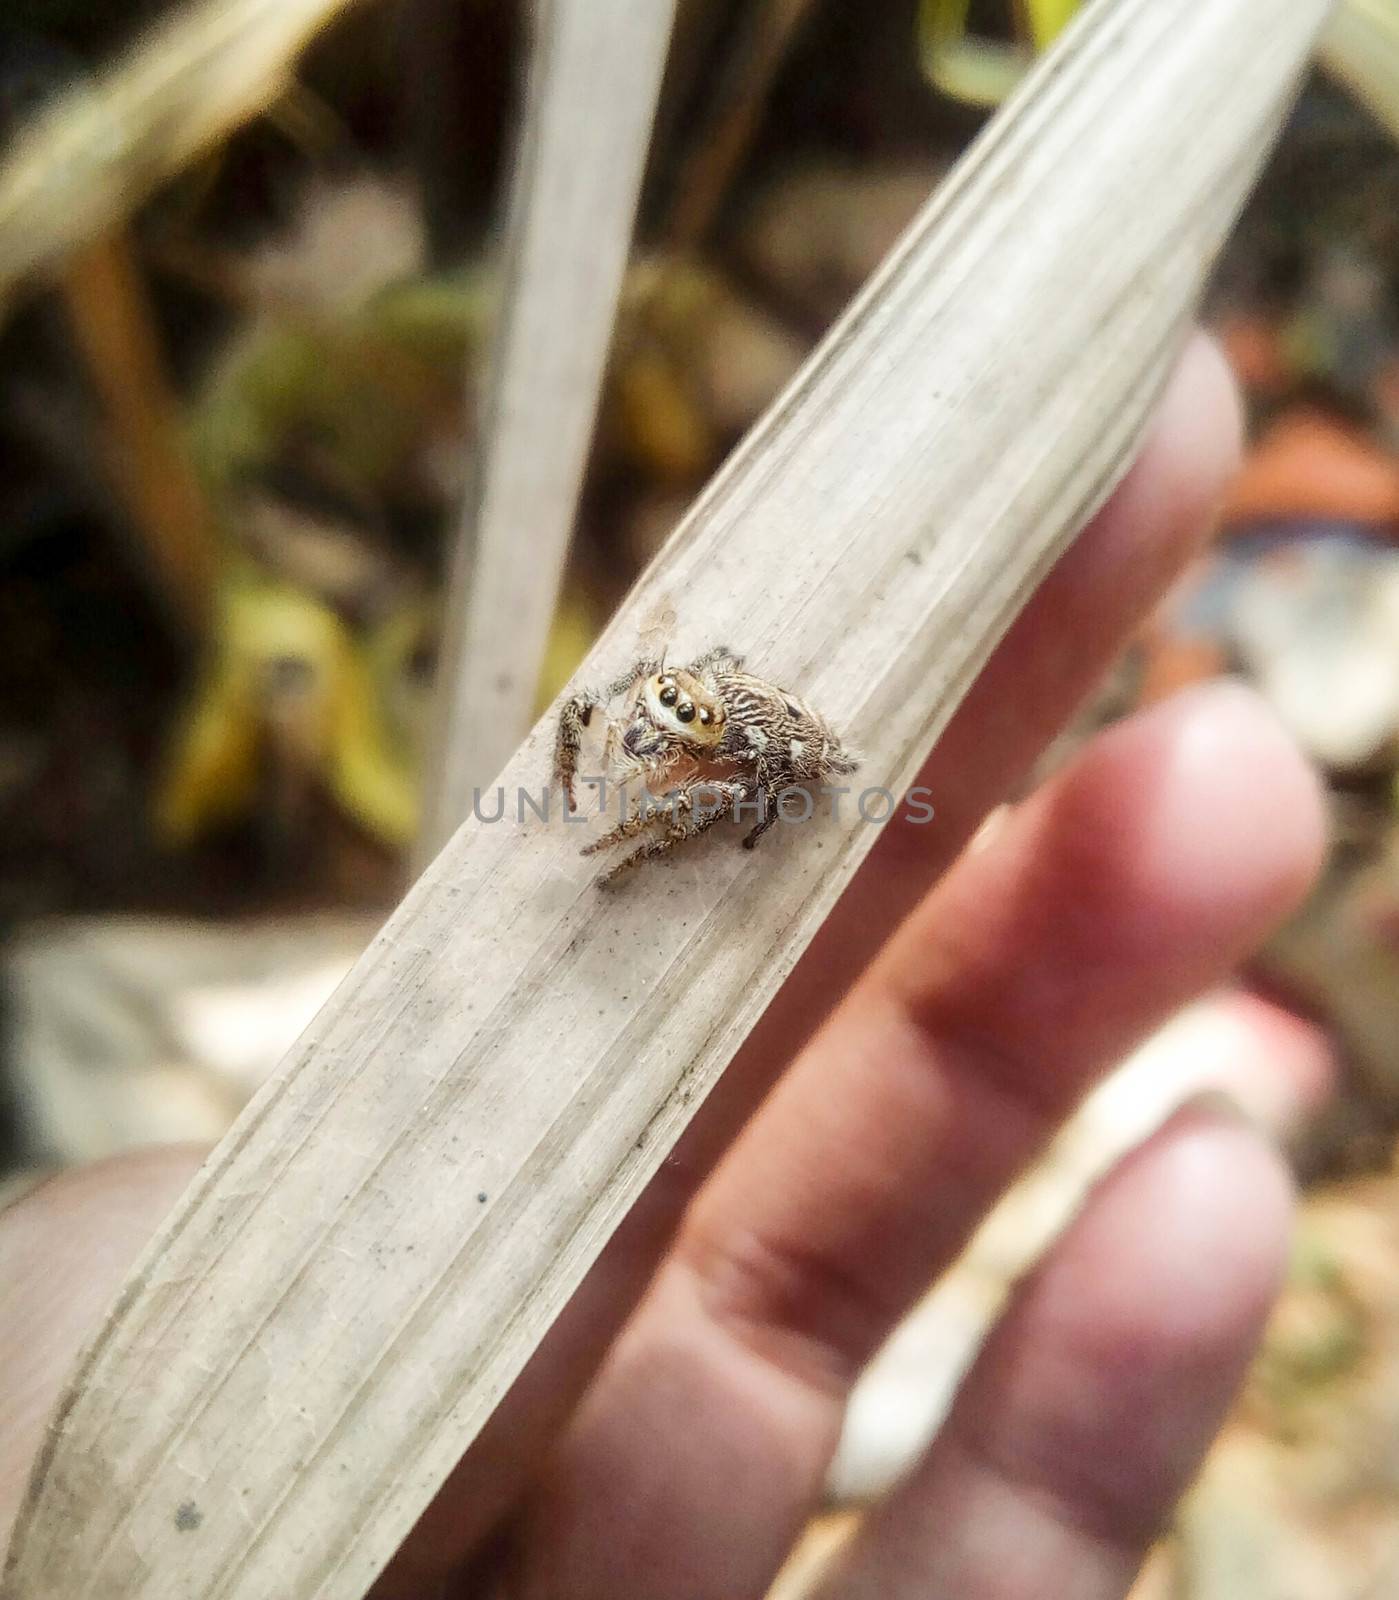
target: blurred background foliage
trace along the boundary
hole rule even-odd
[[[9,293],[0,317],[0,920],[7,933],[4,1141],[17,1160],[72,1159],[155,1136],[216,1135],[402,888],[412,835],[447,544],[469,475],[486,350],[499,293],[499,216],[528,27],[521,0],[361,0],[317,35],[271,103]],[[1363,71],[1315,72],[1217,275],[1205,310],[1246,390],[1251,448],[1212,547],[1140,635],[1051,761],[1105,721],[1204,676],[1237,671],[1258,684],[1327,775],[1337,841],[1324,882],[1243,979],[1325,1029],[1341,1065],[1342,1091],[1295,1151],[1312,1191],[1294,1283],[1244,1406],[1144,1594],[1336,1600],[1399,1572],[1399,1427],[1399,1338],[1395,1157],[1399,1094],[1399,171],[1385,107],[1399,104],[1399,7],[1352,0]],[[682,0],[589,474],[541,695],[550,696],[709,475],[782,386],[1031,59],[1072,17],[1074,0]],[[0,25],[0,133],[11,149],[29,121],[94,79],[175,9],[159,1],[12,0]],[[288,981],[295,994],[262,1032],[248,1018]]]

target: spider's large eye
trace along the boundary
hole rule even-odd
[[[686,723],[693,721],[696,714],[695,706],[687,701],[679,706],[676,712],[676,716],[681,722]]]
[[[658,697],[661,704],[667,706],[674,706],[678,697],[678,688],[673,684],[669,684],[661,689]]]

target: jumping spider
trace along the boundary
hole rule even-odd
[[[639,834],[654,824],[665,826],[603,876],[603,883],[707,830],[742,804],[761,804],[760,819],[742,841],[750,849],[777,818],[779,797],[788,786],[814,784],[831,774],[850,774],[857,764],[821,716],[796,696],[744,670],[742,658],[719,646],[684,668],[665,668],[661,662],[644,659],[600,692],[582,692],[565,702],[560,715],[555,754],[555,777],[575,811],[574,782],[583,733],[593,714],[626,692],[634,690],[626,715],[606,718],[605,770],[620,774],[623,785],[635,779],[665,802],[648,810],[645,806],[582,850],[591,855]]]

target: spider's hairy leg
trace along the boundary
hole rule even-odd
[[[759,789],[763,811],[759,821],[742,840],[742,844],[745,849],[753,849],[762,835],[774,825],[778,815],[778,799],[782,791],[787,785],[783,784],[781,788],[774,789],[765,785]]]
[[[672,830],[678,825],[692,831],[700,831],[709,825],[707,813],[696,822],[689,821],[698,796],[711,792],[720,797],[720,816],[728,813],[734,802],[726,802],[725,793],[733,784],[693,779],[677,786],[659,800],[652,802],[648,793],[638,797],[638,808],[630,817],[626,817],[613,828],[582,848],[579,854],[588,855],[598,853],[643,831],[651,824],[669,817]]]
[[[753,796],[753,786],[745,782],[720,780],[701,780],[675,791],[676,803],[671,824],[663,834],[652,837],[598,879],[599,887],[606,887],[627,872],[647,861],[669,852],[682,843],[698,836],[732,813],[740,801]],[[623,830],[628,824],[624,824],[605,839],[587,847],[585,854],[628,836]],[[694,815],[696,797],[705,794],[714,797],[703,806],[703,815]],[[644,819],[652,822],[661,812],[652,812]]]
[[[574,785],[583,732],[588,726],[594,711],[602,708],[634,685],[639,679],[652,675],[659,667],[651,657],[635,662],[628,672],[599,690],[584,689],[564,702],[560,711],[554,758],[554,781],[563,789],[569,812],[577,810]],[[609,738],[609,757],[612,743]]]
[[[803,786],[820,775],[818,771],[799,770],[795,765],[774,765],[769,762],[759,763],[754,791],[760,801],[762,810],[759,821],[742,840],[743,848],[751,850],[778,819],[780,801],[787,788]]]
[[[601,702],[594,696],[584,693],[572,697],[564,703],[560,711],[555,744],[553,777],[564,793],[568,811],[575,811],[577,807],[574,784],[583,731]]]
[[[601,692],[603,702],[610,702],[634,686],[639,680],[653,676],[660,670],[659,658],[645,657],[637,660],[628,671],[611,682]]]
[[[583,847],[579,853],[585,856],[598,853],[643,831],[654,822],[667,813],[668,807],[663,804],[648,808],[643,805],[631,815],[603,834]]]
[[[554,753],[554,781],[563,789],[568,811],[576,811],[575,779],[584,729],[588,726],[595,711],[605,707],[607,701],[594,691],[583,691],[565,701],[560,711]]]

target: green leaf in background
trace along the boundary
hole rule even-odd
[[[1016,9],[1016,42],[1006,42],[975,37],[967,32],[969,0],[922,0],[919,15],[919,47],[924,73],[938,90],[968,104],[991,107],[1000,104],[1011,92],[1032,63],[1035,54],[1048,47],[1076,13],[1081,0],[1021,0]]]
[[[394,847],[407,844],[417,824],[416,775],[385,714],[385,685],[381,680],[412,645],[411,632],[386,635],[388,654],[371,652],[336,613],[316,597],[242,563],[231,565],[222,587],[211,647],[201,677],[177,726],[154,801],[157,833],[169,847],[184,847],[213,828],[255,811],[271,753],[284,771],[324,783],[342,809],[370,833]]]
[[[1082,0],[1021,0],[1032,43],[1036,52],[1042,52],[1048,48],[1073,18],[1080,6]]]

